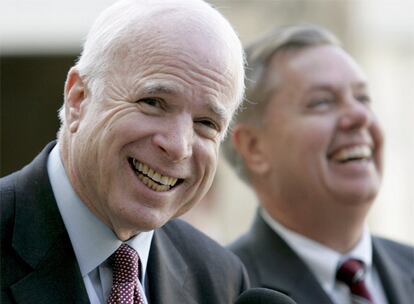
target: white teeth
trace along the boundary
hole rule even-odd
[[[148,166],[144,164],[142,164],[142,170],[141,171],[145,174],[147,174],[149,169],[148,170]]]
[[[161,175],[157,172],[152,176],[152,180],[153,179],[157,182],[161,182]]]
[[[175,185],[178,180],[177,178],[162,175],[151,168],[150,168],[145,164],[141,163],[135,159],[132,160],[133,165],[138,172],[138,176],[141,181],[150,188],[156,191],[168,191],[171,187]]]
[[[354,159],[367,159],[371,157],[372,155],[372,149],[367,145],[358,145],[360,146],[356,146],[349,148],[343,149],[339,151],[333,155],[333,159],[342,162]]]
[[[162,176],[160,181],[159,182],[163,184],[170,184],[169,182],[170,178],[166,176]]]
[[[170,177],[170,178],[169,182],[171,186],[174,186],[178,180],[177,178]]]
[[[147,174],[149,176],[152,178],[154,174],[154,170],[150,168]]]

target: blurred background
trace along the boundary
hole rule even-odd
[[[330,28],[343,42],[345,47],[356,59],[367,73],[370,81],[374,107],[384,127],[386,138],[385,171],[382,189],[369,216],[370,227],[375,233],[414,245],[414,41],[414,0],[226,0],[216,1],[210,0],[211,4],[219,9],[233,24],[244,44],[276,26],[298,23],[314,23]],[[0,175],[4,176],[28,163],[47,143],[55,138],[58,127],[57,111],[63,100],[63,86],[67,71],[80,53],[82,43],[91,24],[100,11],[111,4],[113,0],[64,1],[48,0],[1,0],[0,5],[0,76],[1,104]],[[239,180],[227,163],[221,158],[213,187],[204,199],[189,213],[183,217],[221,243],[226,244],[248,229],[256,209],[256,199],[251,190]]]

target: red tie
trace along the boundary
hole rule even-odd
[[[113,283],[109,299],[107,303],[110,304],[144,304],[144,301],[137,284],[139,269],[139,257],[136,251],[127,244],[122,244],[116,251],[113,256],[114,261],[113,270]]]
[[[352,296],[353,303],[366,303],[372,304],[374,303],[371,295],[366,286],[364,279],[365,276],[364,263],[356,259],[348,259],[341,265],[337,272],[337,279],[342,282],[346,284],[350,289]]]

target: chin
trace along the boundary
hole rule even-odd
[[[154,219],[141,219],[143,220],[135,221],[134,226],[138,228],[139,232],[143,232],[153,230],[158,228],[164,225],[168,220]]]
[[[163,225],[164,223],[161,219],[153,215],[146,213],[147,214],[140,213],[134,216],[134,212],[129,212],[126,214],[118,214],[118,218],[117,222],[122,224],[118,226],[120,230],[133,232],[133,235],[143,232],[149,231],[157,228]]]
[[[348,205],[360,206],[365,205],[371,205],[375,199],[377,195],[378,190],[361,191],[357,191],[353,190],[355,191],[349,191],[343,192],[339,194],[340,200],[344,202]]]

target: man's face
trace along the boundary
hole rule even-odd
[[[104,93],[98,98],[87,92],[79,107],[79,117],[74,117],[69,171],[76,189],[81,198],[98,217],[116,231],[143,231],[156,228],[186,211],[206,193],[212,182],[217,165],[219,145],[235,107],[234,76],[223,71],[228,62],[223,62],[220,57],[200,53],[203,42],[195,40],[196,48],[186,47],[173,49],[148,50],[150,56],[145,56],[145,62],[131,60],[121,63],[105,81]],[[132,236],[128,234],[119,236],[123,238]]]
[[[365,77],[355,62],[341,49],[331,46],[319,46],[305,49],[294,54],[275,57],[271,64],[277,67],[279,79],[276,90],[271,97],[264,115],[262,137],[268,166],[266,176],[269,181],[269,187],[284,201],[294,205],[294,202],[306,202],[308,209],[317,206],[338,202],[342,205],[370,203],[376,195],[380,185],[382,166],[381,159],[383,140],[379,124],[372,110]]]

